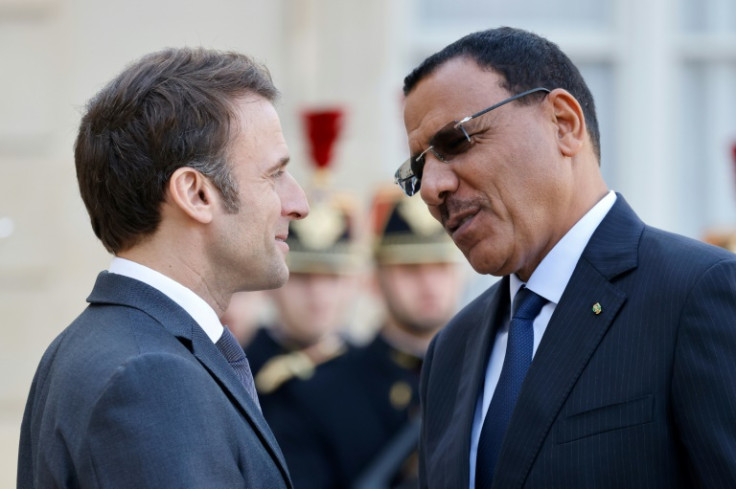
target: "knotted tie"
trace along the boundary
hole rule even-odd
[[[231,366],[249,394],[257,406],[260,408],[252,374],[244,351],[230,331],[225,326],[222,336],[215,344]]]
[[[524,379],[532,360],[534,335],[532,323],[547,300],[523,286],[514,299],[514,313],[509,328],[507,347],[500,377],[483,423],[477,451],[475,489],[486,489],[491,487],[496,464],[507,427]]]

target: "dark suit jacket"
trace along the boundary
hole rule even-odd
[[[266,422],[220,351],[186,312],[159,291],[135,279],[102,272],[89,298],[90,306],[51,344],[41,361],[33,381],[22,424],[18,468],[18,488],[282,488],[292,487],[282,454]]]
[[[615,204],[591,238],[551,318],[524,383],[500,453],[493,488],[637,488],[736,487],[736,254],[643,225],[620,195]],[[468,488],[470,437],[473,417],[491,346],[502,314],[508,314],[508,279],[503,279],[470,304],[433,340],[425,361],[422,382],[423,423],[420,450],[421,488]],[[603,310],[597,315],[591,307],[598,302]]]

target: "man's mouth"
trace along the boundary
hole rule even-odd
[[[445,228],[451,236],[455,234],[461,227],[473,218],[477,214],[478,210],[476,208],[471,210],[466,210],[454,215],[450,218],[446,220],[445,224]]]
[[[288,233],[278,234],[275,236],[275,240],[278,244],[277,246],[283,249],[284,253],[289,251],[289,246],[287,242],[286,242],[288,235]]]

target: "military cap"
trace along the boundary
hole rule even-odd
[[[287,242],[290,248],[287,258],[287,263],[291,272],[301,273],[350,274],[357,272],[365,264],[364,253],[360,240],[359,210],[356,200],[347,195],[336,193],[321,192],[313,195],[310,199],[310,213],[305,219],[291,222]]]
[[[457,262],[462,261],[462,255],[439,222],[430,214],[425,203],[418,197],[407,197],[395,184],[378,190],[374,196],[371,208],[371,217],[373,236],[373,256],[377,264],[411,264]]]

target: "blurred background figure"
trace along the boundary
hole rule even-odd
[[[334,161],[333,150],[342,130],[345,115],[340,107],[306,108],[301,114],[304,138],[307,145],[309,157],[307,161],[313,169],[310,200],[316,212],[307,224],[291,227],[287,241],[290,247],[290,256],[287,260],[291,274],[287,286],[270,294],[277,313],[272,325],[259,330],[252,342],[246,349],[255,372],[257,388],[261,397],[274,395],[284,383],[294,377],[304,379],[311,376],[315,367],[345,352],[347,345],[340,332],[346,320],[345,316],[356,298],[356,277],[362,270],[363,260],[360,253],[358,205],[354,198],[330,190],[330,184]]]
[[[355,202],[347,196],[332,194],[320,196],[312,202],[313,218],[302,225],[291,227],[287,241],[290,251],[287,260],[291,276],[284,287],[267,292],[272,301],[274,318],[271,323],[260,327],[245,348],[250,363],[265,416],[269,419],[269,405],[279,403],[284,396],[282,389],[291,379],[305,379],[311,377],[316,366],[331,360],[345,352],[348,346],[343,337],[349,312],[357,299],[358,287],[365,261],[361,255],[357,218],[359,210]]]
[[[422,359],[430,340],[457,310],[464,283],[465,269],[460,266],[461,256],[449,238],[418,199],[407,199],[393,186],[377,192],[371,210],[371,223],[374,236],[374,289],[385,305],[384,317],[375,337],[366,345],[352,350],[341,357],[318,368],[312,379],[295,387],[290,402],[291,411],[286,413],[288,432],[276,432],[296,486],[303,489],[360,487],[378,489],[385,487],[413,487],[416,483],[415,449],[418,435],[418,384]]]
[[[702,238],[703,241],[726,249],[732,252],[736,253],[736,229],[720,229],[716,230],[708,230]]]

